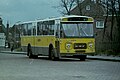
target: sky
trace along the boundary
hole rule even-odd
[[[61,15],[59,11],[57,10],[58,9],[53,7],[59,6],[59,1],[61,0],[0,0],[0,18],[1,16],[3,20],[3,24],[6,25],[7,21],[8,21],[11,26],[17,23],[17,22],[32,21],[30,20],[42,19],[50,17],[57,17]]]

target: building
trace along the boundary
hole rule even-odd
[[[0,32],[2,32],[2,18],[0,16]]]
[[[5,34],[4,33],[0,33],[0,48],[3,47],[5,47],[5,42],[6,38],[5,40]]]
[[[5,33],[6,31],[4,24],[3,26],[3,21],[1,17],[0,18],[0,33]]]
[[[5,32],[5,28],[2,22],[2,18],[0,16],[0,47],[5,47],[5,39],[6,41]]]

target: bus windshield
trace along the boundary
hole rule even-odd
[[[93,37],[93,23],[62,23],[61,30],[61,32],[62,30],[65,36],[63,37]]]

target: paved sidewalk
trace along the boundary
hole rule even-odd
[[[97,55],[93,56],[88,55],[87,58],[87,59],[98,60],[113,61],[117,61],[120,62],[120,57],[114,56],[116,57],[110,56],[101,56]],[[9,51],[1,51],[1,53],[5,53],[14,54],[21,54],[26,55],[26,52],[22,52],[12,51],[13,52]]]

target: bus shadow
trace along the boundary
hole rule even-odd
[[[53,61],[66,62],[88,62],[91,61],[87,59],[84,61],[79,60],[81,59],[73,58],[61,58],[58,60],[51,60],[46,56],[40,56],[37,58],[36,59],[46,60]]]

